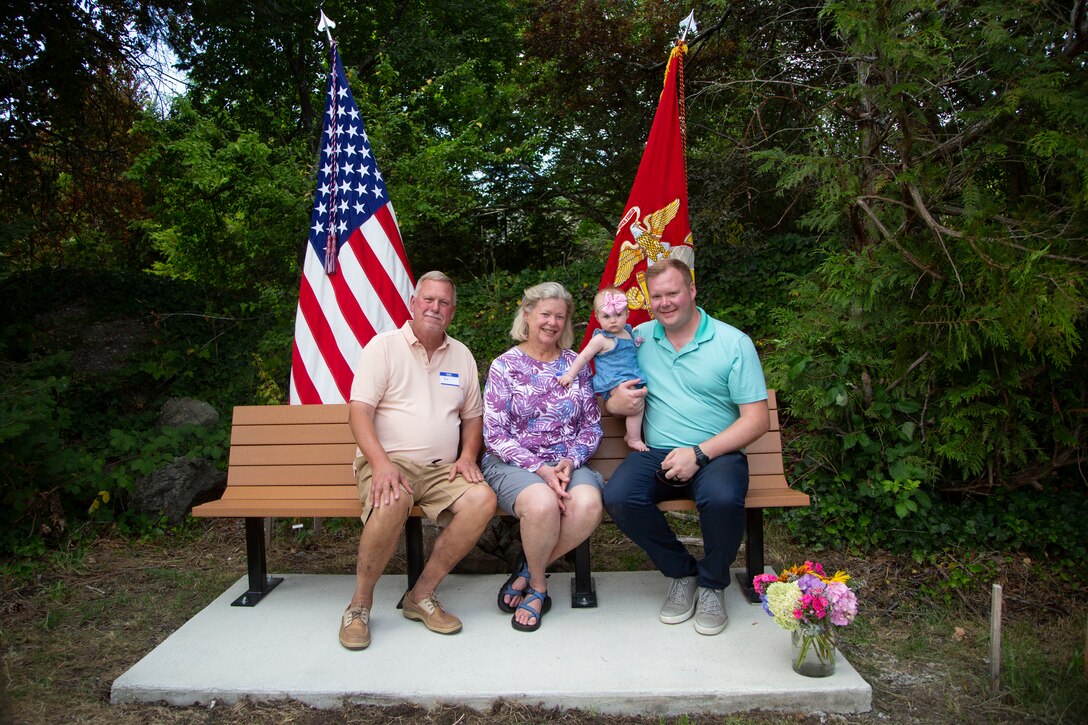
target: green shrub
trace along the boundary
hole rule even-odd
[[[2,280],[0,294],[5,301],[0,313],[0,462],[3,466],[0,521],[0,552],[26,555],[36,550],[35,541],[57,547],[87,521],[110,522],[138,535],[162,529],[161,522],[131,514],[130,503],[135,478],[178,456],[202,456],[225,464],[230,410],[234,404],[284,401],[289,369],[294,297],[268,288],[251,298],[145,274],[123,274],[72,269],[42,270]],[[193,397],[207,401],[221,412],[220,424],[213,429],[158,429],[157,418],[164,402],[170,397]]]

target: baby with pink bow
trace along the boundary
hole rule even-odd
[[[627,322],[629,310],[626,294],[615,287],[600,289],[594,299],[594,313],[601,325],[565,374],[558,378],[558,382],[565,387],[571,386],[578,373],[593,359],[595,373],[593,379],[594,391],[606,400],[620,383],[634,379],[645,381],[644,376],[637,363],[637,348],[643,341],[641,337],[636,337],[631,326]],[[625,440],[632,449],[640,451],[649,450],[642,439],[641,429],[643,417],[641,412],[627,418]]]

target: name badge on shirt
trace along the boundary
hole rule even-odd
[[[441,385],[445,386],[460,387],[459,374],[455,372],[441,372],[439,373]]]

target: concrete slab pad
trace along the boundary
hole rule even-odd
[[[840,654],[836,674],[818,680],[797,675],[790,667],[790,637],[733,585],[725,591],[730,624],[722,634],[710,637],[696,634],[691,622],[665,626],[656,616],[666,590],[666,580],[656,572],[596,572],[598,609],[570,609],[570,574],[551,574],[549,590],[555,602],[538,633],[517,633],[493,602],[504,576],[448,576],[439,592],[444,607],[463,619],[463,632],[448,637],[429,632],[422,624],[404,619],[395,607],[403,591],[404,576],[383,576],[377,588],[371,621],[372,645],[357,653],[341,648],[336,637],[340,618],[354,588],[353,576],[285,575],[285,581],[255,608],[232,607],[229,603],[247,589],[244,577],[113,683],[112,702],[164,702],[181,705],[292,698],[319,707],[335,707],[344,703],[385,704],[411,702],[430,708],[438,704],[461,704],[485,711],[498,699],[591,712],[660,715],[741,712],[756,709],[801,712],[859,713],[871,710],[871,688]]]

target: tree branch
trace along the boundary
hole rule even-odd
[[[963,233],[949,228],[942,225],[931,215],[926,206],[917,187],[912,183],[908,183],[907,187],[914,204],[913,208],[931,229],[939,234],[947,235],[956,238],[963,238]]]
[[[1084,0],[1076,0],[1070,14],[1069,28],[1066,35],[1066,41],[1062,51],[1064,56],[1071,58],[1088,50],[1088,15],[1085,11]]]
[[[701,52],[702,47],[701,43],[722,28],[733,10],[733,6],[730,5],[715,24],[706,28],[688,41],[689,48],[700,44],[698,48],[692,52],[691,61]],[[650,71],[664,69],[668,60],[647,65],[638,63],[629,63],[630,66],[641,70]]]
[[[943,281],[944,277],[917,258],[897,242],[892,234],[884,225],[869,206],[865,202],[862,198],[858,198],[854,201],[861,210],[867,215],[880,232],[882,236],[900,252],[908,262],[920,270],[934,278]]]

